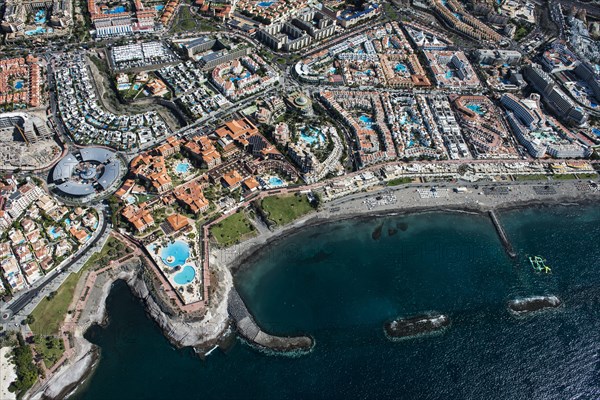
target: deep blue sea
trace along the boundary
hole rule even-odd
[[[109,325],[91,328],[86,336],[101,348],[101,358],[95,373],[74,397],[78,399],[521,399],[600,399],[600,207],[596,206],[537,208],[502,212],[498,215],[519,255],[515,261],[506,256],[488,216],[440,212],[339,222],[308,228],[284,239],[264,251],[261,258],[236,276],[236,285],[256,319],[270,333],[289,335],[306,332],[314,337],[317,345],[310,354],[295,358],[265,354],[239,342],[228,352],[215,351],[202,362],[190,349],[175,349],[165,338],[124,283],[116,283],[107,301]],[[396,342],[386,340],[382,324],[389,319],[428,311],[436,311],[449,315],[453,323],[444,333]],[[557,295],[565,302],[562,308],[521,317],[511,316],[506,303],[512,298],[543,294]],[[525,256],[541,254],[552,268],[552,275],[534,273]]]

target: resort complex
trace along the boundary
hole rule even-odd
[[[125,315],[131,307],[108,295],[125,283],[175,348],[190,347],[202,357],[233,345],[237,334],[250,346],[234,353],[247,358],[255,350],[301,356],[327,341],[323,332],[290,336],[302,328],[280,329],[279,320],[260,321],[271,309],[247,302],[253,292],[276,297],[274,308],[283,315],[316,315],[312,294],[292,302],[283,292],[298,293],[304,281],[318,287],[322,275],[309,269],[321,261],[337,268],[327,280],[341,285],[357,281],[348,313],[367,311],[404,312],[423,304],[372,303],[360,290],[369,287],[373,260],[390,256],[412,277],[411,268],[444,278],[439,297],[449,296],[472,275],[442,270],[454,262],[465,268],[482,254],[501,276],[493,281],[513,291],[554,289],[565,268],[561,259],[546,270],[543,256],[525,256],[517,217],[521,206],[540,203],[567,204],[575,211],[582,202],[598,202],[600,159],[600,8],[584,2],[537,2],[526,0],[412,0],[376,1],[232,0],[30,1],[0,0],[0,285],[0,362],[12,374],[0,379],[0,398],[55,399],[87,391],[88,372],[99,362],[98,375],[115,354],[98,356],[98,349],[114,341],[112,315],[105,327],[96,327],[115,306]],[[450,316],[434,314],[383,322],[389,340],[432,329],[423,344],[456,327],[448,321],[465,310],[449,308]],[[422,226],[404,213],[427,210],[457,211],[471,223],[443,223],[446,214],[425,215]],[[270,288],[278,264],[300,274],[290,287],[271,293]],[[542,222],[534,227],[556,248],[566,233]],[[363,271],[344,276],[337,245]],[[453,240],[443,262],[425,246]],[[260,260],[265,266],[255,283],[247,267]],[[479,241],[503,245],[505,253],[483,251]],[[281,398],[311,397],[311,392],[281,390]],[[156,396],[177,398],[182,381],[166,381],[174,391]],[[366,236],[359,234],[367,219],[382,217]],[[532,239],[531,251],[546,253],[547,243]],[[486,286],[481,290],[506,305],[507,298]],[[487,224],[499,235],[470,234]],[[573,247],[593,261],[597,251]],[[346,220],[330,230],[321,224],[337,219]],[[358,253],[355,243],[380,246]],[[226,398],[218,389],[197,395]],[[259,385],[245,397],[264,397]],[[430,226],[449,234],[428,237]],[[403,278],[389,278],[390,284],[405,284]],[[142,324],[143,315],[123,329]],[[200,374],[213,369],[210,359]],[[342,390],[335,397],[354,397]],[[289,366],[295,359],[276,360]],[[427,270],[435,258],[436,270]]]

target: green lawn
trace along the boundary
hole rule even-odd
[[[215,31],[216,29],[210,22],[201,19],[192,14],[189,5],[184,4],[179,8],[179,12],[176,16],[171,29],[171,33],[178,33],[188,31]]]
[[[260,206],[270,219],[278,225],[285,225],[298,218],[306,214],[314,209],[305,195],[288,195],[286,196],[275,196],[264,198]]]
[[[517,181],[521,181],[540,180],[547,180],[547,179],[546,175],[542,174],[535,174],[531,175],[514,175],[514,179]]]
[[[558,180],[563,180],[582,179],[594,179],[598,177],[598,175],[597,174],[589,173],[584,173],[580,174],[561,174],[553,175],[553,179]]]
[[[29,324],[30,328],[35,336],[37,351],[41,353],[47,366],[51,366],[62,354],[63,350],[62,346],[52,344],[45,338],[48,336],[58,336],[60,327],[66,316],[70,304],[73,298],[75,288],[80,278],[87,269],[96,264],[100,266],[106,266],[111,258],[118,258],[126,254],[124,250],[120,251],[115,248],[120,242],[110,236],[105,245],[100,252],[93,254],[78,273],[71,273],[58,289],[52,299],[44,298],[31,313],[34,319],[33,323]]]
[[[238,212],[228,217],[210,228],[211,233],[213,236],[221,246],[227,246],[235,243],[244,237],[253,233],[255,229],[243,212]]]
[[[393,179],[387,182],[387,186],[395,186],[403,184],[411,183],[413,180],[413,178],[404,177],[402,178]]]

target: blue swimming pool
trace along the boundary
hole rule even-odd
[[[169,244],[161,250],[161,254],[160,255],[163,262],[168,266],[172,267],[184,265],[190,254],[190,249],[189,245],[185,241],[178,240]]]
[[[183,285],[187,284],[193,281],[196,273],[195,269],[191,266],[190,265],[186,265],[181,271],[175,275],[173,279],[176,284]]]
[[[132,204],[136,203],[137,200],[135,196],[133,195],[128,195],[125,200],[128,204]]]
[[[115,14],[122,13],[126,11],[125,7],[121,6],[118,6],[114,8],[109,10],[105,11],[105,14]]]
[[[161,11],[163,10],[165,6],[163,5],[156,5],[155,8],[156,11]]]
[[[185,162],[182,162],[178,163],[175,169],[177,173],[184,174],[185,174],[189,171],[190,165],[189,163]]]
[[[34,23],[37,25],[45,24],[46,22],[46,11],[42,9],[37,11],[34,17]]]
[[[374,123],[373,119],[369,117],[366,115],[361,115],[359,118],[359,119],[366,127],[370,128],[373,123]]]
[[[600,129],[596,128],[592,128],[592,133],[597,136],[600,137]]]
[[[407,70],[407,66],[401,63],[398,63],[394,68],[395,71],[398,72],[406,72]]]
[[[22,80],[17,80],[14,84],[14,89],[19,90],[23,88],[24,86],[24,81]]]
[[[65,221],[64,220],[66,226],[69,227],[70,227],[71,223],[71,220],[68,218],[66,218]]]
[[[260,7],[264,7],[263,8],[269,7],[275,3],[275,1],[263,1],[256,4]]]
[[[271,177],[268,182],[271,187],[278,187],[284,185],[284,181],[278,177]]]
[[[451,79],[454,75],[454,72],[452,71],[447,71],[445,75],[446,80],[447,79]]]
[[[485,113],[481,105],[477,104],[468,104],[466,107],[471,110],[480,115],[484,115]]]
[[[318,144],[323,144],[325,141],[325,136],[320,129],[313,127],[304,127],[300,132],[300,140],[301,140],[311,145],[318,141]]]
[[[46,32],[48,31],[46,29],[39,26],[34,30],[25,31],[25,34],[29,36],[30,36],[47,33]],[[51,32],[50,29],[49,32]]]
[[[56,227],[52,226],[48,231],[48,232],[53,239],[57,239],[57,238],[61,237],[61,233],[56,231]]]
[[[248,72],[243,76],[239,77],[231,77],[230,80],[231,82],[235,82],[240,80],[245,79],[251,76],[251,74],[252,73]]]

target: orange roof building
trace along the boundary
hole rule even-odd
[[[136,205],[129,205],[124,208],[121,214],[129,223],[133,225],[135,229],[139,232],[143,232],[150,226],[154,225],[154,220],[152,216],[150,211],[146,207],[146,203],[143,203],[138,206]]]
[[[196,180],[180,186],[175,189],[173,193],[180,204],[186,207],[195,214],[206,211],[209,207],[209,202],[205,197],[202,190],[202,185]]]
[[[204,167],[212,168],[222,163],[221,156],[212,142],[207,136],[202,136],[198,135],[191,138],[188,142],[183,145],[182,149],[191,157],[201,162]]]
[[[175,232],[180,230],[184,228],[189,225],[189,221],[188,218],[183,215],[176,213],[166,218],[166,220],[171,227]]]
[[[131,163],[130,169],[133,174],[147,183],[154,190],[159,193],[163,193],[173,188],[171,177],[168,174],[166,169],[164,157],[161,155],[153,156],[147,153],[144,153],[134,158]]]
[[[252,192],[257,190],[259,186],[259,182],[253,177],[249,177],[242,182],[242,185],[245,190],[250,191]]]
[[[222,176],[222,179],[223,185],[231,191],[232,191],[240,187],[241,183],[243,179],[242,175],[235,169],[232,169],[232,170],[226,173]]]

